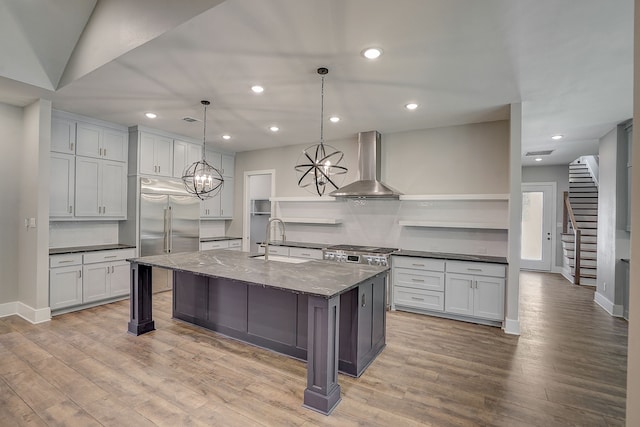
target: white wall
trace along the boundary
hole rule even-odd
[[[386,183],[406,194],[488,193],[509,193],[509,121],[498,121],[404,132],[383,135],[382,176]]]
[[[621,263],[620,258],[626,258],[629,254],[629,234],[626,230],[627,201],[626,186],[627,147],[626,132],[623,128],[617,127],[601,138],[599,148],[599,201],[598,205],[597,276],[596,300],[606,309],[616,315],[622,315],[622,279],[625,275],[626,266]]]
[[[96,245],[105,244],[115,244],[119,243],[119,223],[115,221],[57,221],[55,222],[50,222],[49,237],[49,247],[53,248]]]
[[[382,135],[382,180],[405,194],[482,193],[509,193],[509,121],[491,122]],[[411,228],[400,229],[397,225],[397,219],[406,214],[416,215],[416,211],[400,212],[400,202],[367,200],[365,206],[349,202],[339,202],[331,208],[323,203],[308,203],[299,208],[308,213],[322,209],[340,210],[337,214],[344,222],[338,226],[299,225],[289,226],[288,237],[321,242],[367,244],[406,245],[427,248],[423,242],[429,241],[432,246],[457,252],[482,251],[505,255],[505,233],[431,230]],[[268,167],[276,170],[276,195],[280,197],[295,196],[311,196],[309,192],[298,187],[294,166],[305,145],[286,147],[238,153],[236,157],[236,177],[242,177],[245,171],[262,170]],[[357,179],[357,134],[352,139],[328,142],[345,153],[344,161],[349,170],[345,178],[345,185]],[[242,234],[243,184],[238,178],[235,184],[235,214],[227,232],[236,235]],[[437,207],[420,206],[426,214],[432,214]],[[462,242],[474,240],[478,242],[465,248]],[[458,204],[454,209],[465,209],[465,204]],[[423,243],[419,245],[414,241],[417,235]]]
[[[561,270],[563,266],[563,258],[561,237],[562,231],[563,197],[563,191],[569,191],[569,178],[568,180],[569,169],[569,165],[557,165],[553,166],[536,166],[522,167],[522,183],[549,182],[554,182],[557,184],[556,205],[556,224],[554,224],[556,244],[556,258],[554,261],[554,267]]]
[[[20,227],[18,235],[19,301],[33,310],[46,309],[49,305],[48,298],[49,198],[49,157],[51,126],[51,101],[39,100],[24,108],[23,135],[21,149],[20,172],[16,175],[20,196],[18,205],[20,222],[27,218],[35,218],[36,228]]]
[[[18,208],[19,198],[19,190],[16,178],[20,173],[21,149],[23,118],[23,109],[0,103],[0,149],[2,153],[0,157],[0,193],[2,200],[0,207],[0,305],[17,301],[18,297],[18,254],[16,249],[18,245],[18,231],[20,224]]]
[[[627,374],[626,414],[626,426],[639,426],[640,424],[640,378],[640,285],[640,239],[637,233],[631,236],[631,247],[629,311]],[[634,108],[633,119],[634,123],[640,123],[640,65],[640,25],[640,0],[635,0],[634,33]],[[632,173],[632,188],[640,190],[640,133],[636,130],[633,134]],[[632,200],[631,215],[633,224],[640,225],[640,193],[636,190]]]

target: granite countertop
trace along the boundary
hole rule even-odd
[[[241,237],[227,236],[219,236],[215,237],[210,237],[200,238],[200,242],[204,242],[219,241],[231,240],[242,239]]]
[[[331,244],[323,244],[304,242],[286,241],[277,240],[271,241],[269,243],[270,246],[282,246],[302,248],[309,249],[317,249],[321,250],[325,249],[330,246],[334,246]],[[256,242],[260,245],[262,245],[266,242]]]
[[[311,260],[300,263],[290,263],[272,260],[267,261],[250,258],[258,254],[217,249],[215,250],[149,256],[128,260],[142,265],[153,266],[211,277],[225,278],[298,293],[330,298],[347,291],[364,281],[380,274],[385,274],[389,267]]]
[[[68,254],[72,253],[89,252],[108,250],[126,249],[135,248],[135,245],[115,244],[104,244],[102,245],[98,245],[82,246],[72,247],[50,248],[49,251],[49,255]]]
[[[508,264],[506,257],[501,257],[482,255],[459,254],[453,253],[427,252],[425,251],[401,250],[392,254],[393,255],[427,258],[445,259],[450,260],[493,263],[504,264]]]

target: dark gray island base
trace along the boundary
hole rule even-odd
[[[249,343],[273,350],[286,355],[307,361],[307,387],[304,393],[304,406],[328,415],[340,401],[340,387],[338,383],[338,371],[359,377],[385,346],[386,293],[385,286],[387,272],[385,267],[344,264],[319,261],[308,261],[299,264],[253,259],[245,253],[223,250],[212,250],[192,253],[152,256],[131,260],[131,318],[128,328],[129,332],[138,335],[154,330],[151,308],[151,267],[159,267],[173,270],[173,317],[177,318]]]

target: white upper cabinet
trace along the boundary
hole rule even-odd
[[[126,167],[124,163],[90,158],[76,157],[76,177],[75,210],[76,217],[126,219]]]
[[[75,154],[76,132],[76,122],[68,119],[53,117],[51,125],[51,151],[62,153],[71,154]]]
[[[225,218],[233,218],[234,186],[234,179],[229,177],[225,177],[223,187],[220,193],[220,217]]]
[[[65,154],[53,152],[50,158],[50,169],[49,192],[50,200],[49,215],[53,218],[71,218],[74,214],[73,210],[74,202],[75,176],[75,156],[69,154]]]
[[[173,156],[173,140],[166,137],[145,132],[140,132],[140,149],[139,174],[162,176],[172,176]]]
[[[220,153],[207,149],[206,152],[206,161],[212,166],[220,171],[221,171],[222,165],[222,156]]]
[[[92,157],[123,162],[126,161],[127,151],[127,137],[125,132],[88,123],[81,122],[77,122],[76,131],[76,154],[82,156]]]
[[[234,178],[235,156],[225,154],[221,154],[221,174],[225,177],[229,177]]]
[[[202,146],[184,141],[178,140],[174,140],[173,153],[174,151],[173,160],[173,176],[176,178],[181,178],[185,169],[195,162],[201,160],[202,156]]]

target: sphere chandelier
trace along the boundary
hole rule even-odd
[[[329,145],[324,143],[323,131],[324,127],[324,80],[325,76],[328,72],[327,68],[322,67],[317,69],[317,73],[321,76],[321,107],[320,142],[303,150],[297,161],[295,168],[298,180],[298,186],[318,195],[323,196],[329,187],[328,191],[336,190],[341,186],[348,169],[340,164],[344,157],[344,153]]]
[[[204,107],[204,125],[203,136],[202,159],[193,163],[186,168],[182,176],[182,180],[185,186],[187,192],[203,200],[210,198],[218,194],[221,190],[224,184],[224,180],[219,170],[214,167],[207,162],[205,157],[206,151],[206,127],[207,107],[211,103],[205,99],[200,102]]]

